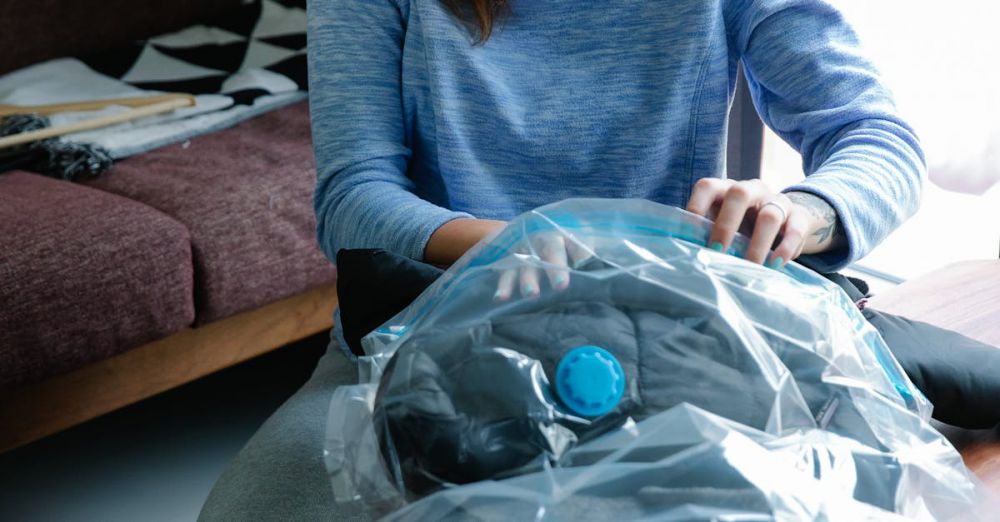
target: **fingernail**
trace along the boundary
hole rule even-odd
[[[526,296],[532,296],[537,295],[538,291],[534,285],[529,283],[522,286],[522,294]]]
[[[507,299],[507,295],[502,291],[499,289],[494,293],[493,298],[494,301],[503,301]]]
[[[567,274],[561,273],[556,275],[554,279],[555,285],[559,289],[563,289],[567,287],[569,282]]]
[[[723,250],[723,244],[720,242],[715,242],[711,244],[710,248],[718,252],[722,252]]]
[[[778,256],[776,256],[772,261],[769,267],[773,269],[779,269],[782,265],[784,261],[782,257]]]

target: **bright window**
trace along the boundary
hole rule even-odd
[[[929,174],[920,211],[857,265],[906,280],[955,261],[1000,257],[1000,86],[1000,69],[994,52],[1000,48],[1000,33],[995,26],[1000,16],[1000,2],[961,1],[944,3],[921,0],[834,0],[856,27],[866,49],[894,91],[901,113],[918,131],[928,158]],[[768,130],[765,137],[763,179],[778,189],[803,177],[799,155]]]

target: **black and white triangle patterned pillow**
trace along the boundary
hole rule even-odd
[[[91,69],[143,89],[196,94],[220,94],[232,97],[237,105],[251,105],[258,97],[307,89],[306,60],[306,0],[252,0],[208,23],[135,43],[115,50],[81,58]]]

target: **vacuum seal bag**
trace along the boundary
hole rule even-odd
[[[694,520],[973,520],[982,491],[953,447],[928,424],[932,406],[907,377],[883,341],[839,287],[794,262],[776,271],[741,259],[748,241],[740,235],[727,253],[704,248],[712,223],[681,210],[639,200],[571,199],[528,212],[464,256],[402,312],[363,339],[362,383],[338,388],[331,402],[325,457],[337,502],[362,504],[393,520],[605,520],[609,519]]]

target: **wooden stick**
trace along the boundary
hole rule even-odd
[[[0,138],[0,149],[73,133],[100,128],[170,111],[191,105],[191,100],[179,98],[118,113],[59,126],[16,134]]]
[[[84,101],[43,105],[23,106],[0,104],[0,117],[16,114],[30,114],[49,115],[62,112],[86,111],[97,110],[114,105],[134,107],[141,107],[177,99],[184,99],[189,100],[189,106],[195,105],[194,95],[179,93],[160,95],[119,98]]]

